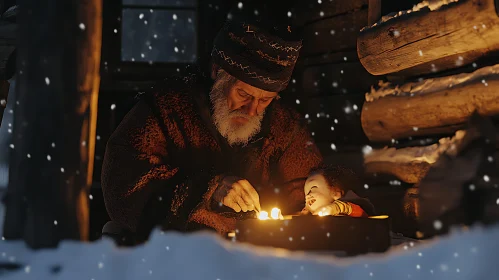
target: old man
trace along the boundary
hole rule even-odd
[[[161,224],[162,228],[182,231],[210,228],[222,233],[235,229],[235,221],[255,212],[277,206],[285,213],[299,212],[304,206],[303,184],[310,170],[321,163],[322,158],[299,115],[279,102],[279,93],[287,87],[302,45],[293,28],[287,25],[281,26],[266,19],[253,19],[235,14],[226,23],[215,39],[212,54],[213,67],[209,82],[200,75],[190,75],[174,81],[170,79],[153,94],[146,94],[126,116],[108,141],[102,174],[102,185],[107,210],[114,224],[144,239],[155,225]]]

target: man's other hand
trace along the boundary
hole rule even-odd
[[[259,200],[259,196],[257,192],[253,186],[246,180],[239,177],[233,176],[227,176],[223,178],[223,179],[214,194],[213,198],[217,203],[221,203],[237,212],[244,211],[242,212],[253,211],[261,211],[261,208]]]

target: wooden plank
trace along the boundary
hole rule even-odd
[[[336,152],[341,151],[356,145],[364,145],[368,143],[368,140],[364,134],[360,122],[360,118],[361,106],[364,96],[362,95],[353,95],[331,96],[312,98],[306,102],[306,119],[309,131],[311,132],[315,142],[318,144],[321,150],[325,155]]]
[[[363,30],[358,37],[357,49],[360,60],[366,69],[374,75],[381,75],[398,72],[412,68],[412,75],[423,74],[455,68],[465,65],[490,52],[499,50],[499,19],[496,12],[493,0],[463,0],[443,6],[439,10],[431,11],[427,8],[397,17],[371,28]]]
[[[360,63],[355,61],[348,61],[344,63],[332,64],[327,64],[307,67],[303,69],[303,81],[302,79],[304,95],[308,96],[325,95],[358,94],[362,94],[368,92],[373,84],[377,84],[378,78],[368,73]]]
[[[315,0],[313,1],[296,1],[297,3],[294,8],[295,14],[294,20],[294,24],[299,26],[304,25],[311,22],[344,14],[350,12],[362,9],[367,7],[369,0],[325,0],[319,1]]]
[[[364,103],[362,114],[362,126],[367,137],[373,142],[389,142],[393,139],[406,138],[412,136],[422,136],[452,133],[458,129],[462,128],[471,115],[476,111],[480,114],[491,116],[499,113],[499,75],[495,74],[499,69],[499,65],[479,69],[472,74],[465,74],[406,84],[399,87],[401,91],[407,93],[400,95],[387,95]],[[373,95],[367,95],[368,98],[374,98]]]
[[[355,49],[357,44],[357,38],[362,28],[368,24],[368,9],[363,9],[352,13],[331,18],[325,19],[309,24],[304,27],[304,33],[303,48],[300,55],[307,56],[339,51]]]
[[[56,247],[61,240],[70,239],[83,241],[88,240],[88,190],[91,184],[91,176],[93,169],[100,63],[102,24],[102,0],[53,0],[49,4],[34,0],[24,0],[19,3],[23,8],[17,19],[19,24],[19,35],[18,53],[19,61],[26,61],[22,68],[23,74],[17,77],[17,90],[16,95],[20,105],[16,107],[13,138],[15,147],[11,152],[9,191],[4,228],[4,238],[9,239],[24,239],[31,248]]]

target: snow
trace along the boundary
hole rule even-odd
[[[365,100],[368,102],[372,102],[380,98],[391,95],[398,96],[418,95],[441,91],[442,91],[450,87],[455,87],[467,83],[480,81],[486,85],[486,78],[492,75],[497,75],[499,72],[499,64],[496,65],[484,67],[470,73],[463,73],[445,77],[430,79],[425,79],[421,81],[408,83],[401,85],[394,85],[380,81],[379,84],[379,89],[371,88],[371,92],[367,93]]]
[[[435,163],[442,154],[451,152],[457,143],[463,139],[466,133],[464,130],[458,130],[452,138],[449,137],[440,139],[438,144],[434,144],[429,146],[403,148],[399,149],[386,147],[382,149],[376,149],[364,154],[364,163],[377,162],[391,162],[408,163],[425,162],[431,164]]]
[[[227,241],[212,233],[179,234],[155,232],[147,244],[133,248],[118,248],[109,240],[104,240],[93,243],[63,242],[57,250],[30,251],[20,242],[0,242],[0,262],[19,263],[22,268],[17,271],[3,274],[1,278],[5,280],[30,279],[72,279],[76,280],[127,279],[252,279],[331,279],[332,274],[337,279],[452,279],[495,279],[499,270],[496,261],[499,250],[499,227],[489,228],[476,227],[467,231],[455,232],[451,235],[420,244],[411,243],[396,247],[385,254],[375,254],[351,258],[341,258],[320,254],[294,252],[278,249],[256,247]],[[60,268],[58,274],[50,272],[55,268]]]
[[[372,28],[376,26],[398,17],[404,15],[411,13],[418,12],[426,8],[427,8],[431,11],[435,11],[445,6],[460,0],[426,0],[414,5],[412,9],[402,11],[391,13],[382,17],[379,21],[370,26],[365,27],[360,30],[363,31],[366,29]]]

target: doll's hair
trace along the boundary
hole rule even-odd
[[[336,187],[343,191],[343,196],[350,190],[356,190],[358,187],[360,182],[357,176],[353,170],[341,166],[331,165],[322,165],[316,168],[315,168],[310,171],[309,176],[316,175],[323,175],[327,183],[331,187]]]

